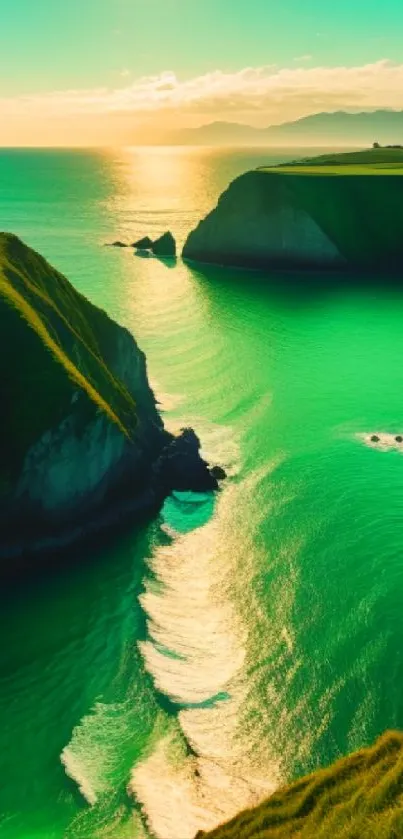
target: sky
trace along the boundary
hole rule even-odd
[[[321,111],[403,108],[403,0],[241,0],[0,0],[0,145],[98,145],[164,142],[174,131],[222,119],[262,126],[280,123]]]

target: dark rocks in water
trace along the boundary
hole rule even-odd
[[[379,436],[375,435],[371,436],[371,441],[375,443],[380,442],[380,440]]]
[[[396,731],[390,731],[381,736],[375,744],[340,760],[325,770],[317,769],[309,776],[292,783],[251,809],[245,810],[217,829],[199,831],[194,839],[278,839],[327,837],[333,839],[360,837],[391,839],[402,835],[401,824],[401,771],[403,756],[403,734]]]
[[[219,481],[226,479],[227,475],[225,471],[222,467],[216,465],[210,469],[210,473],[212,477]]]
[[[398,443],[402,443],[403,441],[403,437],[400,435],[399,435],[395,437],[396,442]]]
[[[157,256],[168,257],[176,257],[176,244],[175,240],[173,236],[170,232],[166,232],[165,234],[152,243],[151,251]]]
[[[128,245],[118,240],[114,242],[107,245],[110,247],[123,248],[127,248],[128,246]]]
[[[143,255],[140,253],[150,252],[156,256],[162,258],[175,258],[176,254],[176,243],[174,237],[170,232],[166,232],[163,236],[154,241],[149,237],[147,236],[133,243],[132,247],[136,249],[139,255]]]
[[[137,249],[140,250],[149,250],[151,249],[153,245],[153,241],[147,236],[133,243],[132,247]]]
[[[181,429],[181,434],[170,442],[166,447],[154,469],[156,475],[167,491],[175,490],[182,491],[204,492],[218,489],[218,481],[206,462],[200,457],[200,441],[192,428]]]

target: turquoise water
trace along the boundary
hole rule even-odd
[[[72,565],[2,592],[0,616],[0,839],[66,839],[90,837],[185,839],[267,795],[275,786],[368,742],[387,727],[403,727],[403,454],[384,437],[378,447],[367,444],[369,433],[403,434],[402,291],[379,284],[330,283],[324,278],[266,276],[237,271],[176,266],[103,247],[103,242],[172,230],[180,242],[233,176],[248,168],[287,157],[278,153],[154,149],[118,152],[0,152],[0,228],[16,232],[65,272],[75,285],[132,330],[147,355],[150,375],[170,429],[191,423],[201,437],[206,455],[227,467],[229,478],[219,497],[188,495],[169,498],[160,517],[90,558],[75,550]]]

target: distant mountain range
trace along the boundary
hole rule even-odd
[[[366,146],[376,142],[382,145],[403,143],[403,111],[378,110],[370,112],[351,113],[342,111],[330,113],[319,113],[294,121],[261,129],[244,124],[225,122],[216,122],[193,129],[188,129],[177,132],[170,137],[170,142],[175,144],[204,145],[231,145],[312,146],[339,145],[348,146]]]

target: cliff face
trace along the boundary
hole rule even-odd
[[[403,783],[403,734],[396,732],[391,732],[384,735],[373,748],[362,750],[324,770],[320,770],[273,795],[270,799],[254,809],[244,811],[227,824],[209,833],[199,833],[196,839],[288,839],[295,836],[301,839],[394,839],[403,836],[403,812],[402,805]]]
[[[208,215],[189,236],[184,246],[183,255],[185,259],[218,264],[257,268],[271,267],[276,268],[322,267],[334,269],[344,264],[344,259],[334,244],[294,196],[285,179],[278,177],[269,178],[266,173],[257,170],[245,174],[234,181],[220,199],[217,208]]]
[[[14,236],[0,233],[0,558],[16,557],[64,546],[85,535],[94,533],[126,515],[157,506],[170,488],[171,477],[164,468],[164,452],[171,451],[176,442],[164,429],[147,377],[145,357],[130,334],[77,292],[63,276]],[[212,489],[216,484],[200,459],[196,463],[202,481]],[[180,478],[192,488],[193,476],[184,469]]]
[[[374,270],[401,272],[403,265],[403,169],[400,164],[388,163],[388,151],[381,150],[385,162],[372,162],[371,154],[366,152],[313,159],[290,165],[252,171],[235,180],[221,197],[215,210],[207,216],[189,236],[183,251],[184,258],[209,263],[257,268],[310,269],[361,271]]]

